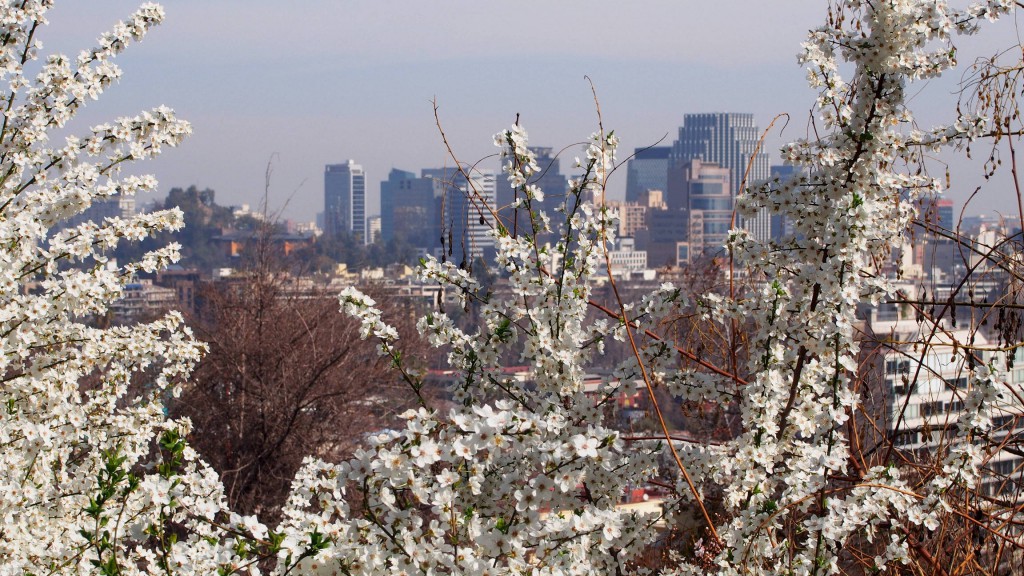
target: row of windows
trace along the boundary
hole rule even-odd
[[[909,383],[906,378],[902,378],[897,384],[894,380],[887,380],[887,383],[896,395],[904,395],[918,392],[918,382]]]
[[[733,207],[732,199],[727,197],[726,198],[702,197],[691,197],[689,206],[691,210],[714,211],[732,211]]]
[[[923,360],[925,366],[935,371],[940,372],[948,369],[955,359],[954,355],[950,353],[929,353]],[[898,374],[910,374],[912,365],[916,366],[923,361],[920,359],[904,359],[900,360],[895,359],[891,360],[887,360],[885,364],[885,371],[887,375]]]
[[[1011,459],[996,461],[990,461],[986,467],[994,473],[1003,476],[1008,476],[1020,471],[1021,464],[1024,463],[1024,459],[1018,458],[1011,458]]]
[[[935,401],[920,403],[910,403],[904,408],[903,404],[898,404],[893,407],[894,417],[902,414],[905,420],[915,419],[919,417],[924,418],[932,418],[949,414],[954,414],[962,411],[964,407],[963,401],[954,399],[950,401]]]
[[[893,436],[893,444],[900,446],[908,446],[922,442],[934,444],[940,444],[944,439],[947,441],[956,434],[957,427],[954,421],[945,424],[939,423],[939,428],[926,431],[918,430],[897,430]],[[931,402],[918,405],[914,404],[907,406],[903,416],[907,420],[917,418],[919,414],[923,417],[936,416],[951,412],[963,410],[963,403],[960,401],[946,402]],[[997,429],[1016,428],[1018,421],[1018,415],[1003,415],[993,419],[993,427]],[[1002,474],[1007,474],[1022,463],[1024,459],[1015,459],[1012,468],[1008,461],[1001,461],[989,466],[990,469]],[[993,468],[999,465],[1001,468]]]
[[[919,412],[921,417],[927,417],[959,412],[963,410],[963,402],[960,400],[953,400],[948,402],[938,401],[926,402],[919,405]]]
[[[1015,428],[1017,416],[1013,415],[1002,415],[1004,416],[999,416],[992,419],[993,423],[993,428],[1000,429],[998,428],[1003,428],[1012,423],[1012,427]]]
[[[1016,498],[1024,484],[1024,480],[1018,479],[1016,480],[1001,478],[984,481],[982,485],[982,492],[985,496],[1007,498]]]
[[[916,430],[897,431],[893,436],[893,443],[898,446],[905,446],[914,445],[923,442],[937,445],[943,441],[944,430],[932,430],[927,432]]]
[[[897,395],[901,395],[912,394],[921,392],[918,380],[911,383],[904,377],[897,380],[893,379],[887,379],[886,382],[889,387]],[[968,377],[946,379],[943,381],[946,390],[956,389],[965,390],[968,384]],[[933,392],[939,392],[944,388],[935,381],[928,381],[929,389]]]
[[[907,374],[910,370],[910,364],[909,360],[888,360],[886,363],[886,374]]]

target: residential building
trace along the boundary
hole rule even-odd
[[[637,232],[646,229],[647,225],[646,221],[647,217],[648,206],[640,204],[636,202],[609,202],[608,207],[618,213],[619,221],[618,236],[631,238],[635,236]]]
[[[197,269],[187,269],[175,264],[163,270],[157,272],[154,285],[173,290],[175,294],[175,304],[170,308],[189,313],[194,313],[199,295],[199,288],[202,276]]]
[[[648,189],[639,193],[637,203],[652,209],[667,209],[667,206],[664,200],[664,193],[663,189]]]
[[[647,255],[646,251],[636,250],[633,239],[624,237],[617,239],[614,247],[610,249],[608,254],[611,274],[616,277],[629,278],[631,274],[644,272],[647,268]]]
[[[89,207],[78,214],[69,218],[62,227],[72,227],[87,222],[101,223],[108,218],[132,218],[136,213],[136,201],[134,197],[128,196],[116,195],[110,197],[93,199]]]
[[[265,212],[259,210],[255,211],[252,210],[249,204],[242,204],[239,206],[231,206],[232,215],[234,219],[243,218],[250,218],[262,221],[266,219],[266,215]]]
[[[118,322],[129,323],[155,318],[169,310],[175,309],[178,302],[177,293],[175,289],[157,286],[149,279],[137,279],[125,285],[120,298],[112,303],[109,308],[112,315]]]
[[[315,241],[315,236],[311,233],[277,233],[265,234],[261,231],[247,230],[227,230],[218,236],[214,236],[210,241],[216,243],[226,258],[240,258],[246,250],[253,250],[258,245],[265,242],[281,255],[286,256],[297,250],[310,247]]]
[[[932,454],[958,442],[958,421],[965,415],[965,400],[971,388],[970,366],[991,363],[998,368],[1006,368],[1006,357],[986,350],[992,348],[985,328],[966,322],[956,324],[940,320],[938,327],[918,321],[917,312],[909,305],[884,303],[875,308],[865,310],[865,332],[878,337],[865,339],[861,347],[864,358],[874,358],[875,373],[869,376],[871,390],[863,396],[868,403],[866,412],[873,415],[871,429],[881,431],[880,441],[906,453],[919,455]],[[1012,449],[1024,429],[1024,407],[1011,393],[997,402],[990,440],[992,446],[1008,446],[1012,450],[996,449],[987,455],[981,483],[981,493],[988,497],[997,496],[1012,501],[1019,499],[1024,482],[1024,460],[1019,451]],[[1018,348],[1012,370],[998,376],[1001,388],[1018,389],[1024,382],[1024,353]],[[905,282],[899,285],[901,296],[916,299],[915,283]]]

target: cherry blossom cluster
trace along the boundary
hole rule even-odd
[[[427,341],[444,352],[455,377],[448,405],[441,409],[420,396],[423,376],[404,367],[396,334],[367,295],[351,287],[338,297],[342,311],[360,321],[362,337],[375,339],[422,404],[402,415],[404,426],[370,435],[354,457],[338,464],[307,458],[276,528],[228,510],[220,481],[188,445],[189,422],[168,420],[163,406],[183,385],[203,349],[175,313],[148,324],[103,328],[87,321],[103,315],[135,272],[157,270],[178,258],[175,246],[154,251],[136,263],[118,266],[108,256],[119,242],[182,226],[177,210],[61,228],[96,200],[155,188],[154,178],[120,176],[119,167],[177,145],[190,128],[163,107],[95,127],[52,146],[48,137],[121,75],[112,58],[163,18],[162,9],[149,3],[78,57],[49,56],[33,79],[24,68],[42,49],[36,37],[52,1],[28,0],[0,4],[0,107],[0,376],[0,558],[9,573],[195,574],[232,573],[378,574],[612,574],[629,572],[638,551],[655,537],[654,522],[673,519],[716,493],[723,507],[699,542],[698,559],[681,559],[677,573],[702,573],[713,565],[723,574],[828,574],[840,572],[841,550],[852,537],[881,541],[873,569],[910,561],[910,529],[934,530],[955,493],[975,487],[986,455],[975,440],[992,426],[992,410],[1001,402],[996,376],[983,366],[972,376],[957,440],[945,451],[942,470],[923,487],[909,483],[898,465],[854,470],[844,428],[861,401],[850,388],[859,352],[853,329],[857,306],[876,302],[891,290],[875,268],[912,218],[914,197],[939,191],[940,182],[904,168],[924,152],[977,137],[985,119],[967,116],[927,132],[915,130],[905,96],[909,82],[934,77],[956,63],[950,39],[1010,10],[1012,1],[992,0],[955,11],[938,0],[844,1],[834,5],[827,25],[812,32],[803,52],[825,137],[786,146],[786,161],[808,168],[801,176],[755,185],[739,202],[742,217],[766,209],[789,220],[795,232],[777,241],[761,241],[735,229],[728,246],[739,268],[759,274],[756,292],[730,297],[702,294],[692,303],[702,323],[752,325],[745,376],[682,366],[674,345],[655,334],[664,320],[692,308],[681,288],[669,283],[601,319],[592,313],[592,285],[605,275],[616,215],[599,202],[615,164],[616,136],[593,134],[565,199],[556,203],[557,226],[542,207],[551,200],[531,180],[540,170],[519,124],[496,135],[506,172],[530,223],[522,230],[495,225],[496,263],[510,278],[507,296],[486,292],[465,268],[427,257],[420,274],[478,313],[479,325],[467,328],[439,307],[416,324]],[[735,439],[714,443],[626,439],[605,421],[605,405],[622,381],[663,385],[681,400],[737,407],[741,428]],[[676,460],[675,493],[662,515],[646,515],[617,506],[625,490],[653,479],[665,447]],[[637,344],[636,355],[615,368],[618,381],[586,391],[586,370],[609,337]],[[501,369],[509,356],[531,366],[532,381],[526,385]]]
[[[723,573],[837,574],[839,551],[852,535],[873,536],[879,524],[905,521],[934,529],[943,494],[939,486],[917,499],[895,469],[852,470],[844,428],[861,401],[851,390],[851,376],[857,372],[859,348],[853,328],[858,305],[876,303],[891,290],[877,268],[914,214],[914,198],[940,192],[941,182],[904,168],[925,151],[978,137],[984,125],[983,118],[965,117],[926,133],[914,130],[905,94],[909,82],[934,77],[955,64],[952,35],[975,32],[978,18],[992,19],[1011,9],[1011,2],[987,2],[958,12],[937,1],[889,0],[882,2],[842,2],[831,11],[829,24],[812,32],[801,57],[812,86],[818,89],[817,111],[828,134],[814,141],[796,141],[782,150],[787,162],[806,167],[800,176],[756,185],[739,202],[740,215],[751,218],[764,209],[785,217],[793,232],[777,241],[762,241],[739,229],[733,232],[728,246],[739,267],[762,274],[757,293],[731,299],[712,296],[702,299],[709,322],[753,321],[750,361],[744,372],[751,375],[738,399],[743,428],[738,438],[722,446],[686,448],[692,467],[721,485],[730,520],[718,529],[725,545],[717,560]],[[971,488],[982,460],[967,434],[951,450],[939,484]],[[690,399],[722,400],[721,390],[730,390],[729,378],[679,371],[669,376],[672,389]],[[988,377],[977,377],[970,396],[983,415],[967,429],[983,423],[992,388]],[[876,561],[876,568],[909,558],[906,537],[896,537]],[[783,524],[796,517],[802,525],[798,538],[780,538]],[[849,69],[851,78],[842,78],[840,71]]]
[[[177,145],[191,130],[168,109],[160,108],[93,128],[83,136],[70,136],[51,146],[49,132],[65,126],[87,101],[97,98],[121,74],[111,59],[164,17],[159,6],[148,4],[99,40],[97,47],[73,60],[61,55],[48,56],[32,77],[25,70],[42,48],[37,36],[52,1],[30,0],[0,4],[0,108],[0,357],[0,524],[0,556],[4,573],[35,574],[92,573],[120,574],[182,571],[213,574],[232,550],[211,522],[226,519],[219,480],[182,441],[189,423],[168,421],[163,405],[183,384],[203,349],[175,312],[151,323],[103,328],[101,320],[136,271],[154,271],[178,259],[176,246],[155,250],[136,262],[117,267],[108,255],[120,243],[182,226],[179,210],[70,226],[66,223],[96,200],[154,189],[157,181],[149,176],[120,176],[120,165],[156,155],[165,147]]]
[[[602,423],[601,399],[584,394],[583,372],[599,336],[606,334],[607,320],[588,321],[587,307],[592,275],[601,273],[601,250],[606,249],[613,216],[580,201],[583,192],[595,186],[601,163],[611,157],[614,140],[598,137],[591,143],[587,175],[575,184],[565,210],[565,223],[554,242],[541,245],[530,233],[515,237],[501,227],[492,232],[499,247],[498,264],[510,273],[512,292],[506,299],[484,293],[468,273],[453,264],[426,258],[420,273],[481,310],[482,325],[471,333],[459,328],[446,313],[435,311],[422,318],[417,327],[432,345],[448,350],[448,361],[459,377],[452,394],[457,406],[445,412],[427,407],[405,413],[406,428],[370,437],[370,446],[343,464],[308,461],[287,510],[282,532],[327,534],[331,544],[313,560],[327,571],[358,573],[530,573],[575,574],[609,573],[625,568],[629,559],[650,536],[649,523],[657,520],[616,508],[628,482],[654,474],[654,450],[627,448],[619,434]],[[524,129],[518,126],[495,137],[508,159],[509,179],[536,208],[543,198],[526,183],[535,166]],[[356,289],[346,289],[341,298],[344,310],[362,321],[365,335],[391,341],[387,331],[378,327],[379,314]],[[513,348],[534,368],[535,381],[528,386],[504,374],[498,361]]]

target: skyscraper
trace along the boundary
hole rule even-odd
[[[443,249],[453,261],[460,262],[464,260],[468,262],[481,256],[488,257],[493,254],[494,242],[486,233],[494,226],[493,213],[495,206],[496,178],[493,172],[472,170],[468,179],[463,172],[455,168],[422,169],[422,177],[432,179],[438,205],[437,212],[440,216],[435,236],[444,242]]]
[[[494,172],[474,170],[471,174],[470,181],[464,184],[463,192],[472,196],[473,200],[469,204],[467,223],[467,235],[470,248],[470,255],[474,258],[482,257],[493,258],[495,243],[493,237],[488,234],[495,224],[493,216],[496,203],[496,176]]]
[[[541,188],[547,197],[544,203],[544,209],[549,212],[564,201],[568,188],[567,178],[560,172],[560,161],[551,147],[529,147],[536,156],[539,173],[532,176],[528,182]],[[515,199],[516,195],[506,174],[502,173],[495,178],[496,190],[496,202],[499,214],[505,226],[511,231],[533,233],[529,229],[530,221],[525,209],[513,210],[510,206]]]
[[[805,167],[794,165],[772,165],[770,169],[770,179],[774,181],[778,179],[779,184],[783,184],[795,178],[808,175]],[[791,225],[784,216],[776,214],[771,216],[771,238],[778,239],[791,230]]]
[[[936,219],[939,226],[948,230],[953,230],[956,226],[953,201],[951,199],[944,198],[935,200]]]
[[[360,242],[365,242],[366,238],[365,210],[366,202],[365,174],[361,165],[357,164],[352,159],[343,164],[326,165],[324,176],[324,232],[327,237],[336,237],[343,234],[350,234]]]
[[[670,162],[667,203],[671,209],[684,207],[683,197],[687,192],[685,170],[690,161],[696,159],[717,164],[729,170],[732,198],[736,197],[744,186],[769,177],[769,159],[767,154],[758,151],[760,132],[754,121],[753,113],[703,113],[701,114],[685,114],[683,126],[679,128],[678,139],[673,144]],[[771,216],[766,212],[740,224],[757,238],[766,239],[771,236]]]
[[[701,255],[720,252],[725,243],[731,228],[734,203],[734,197],[731,192],[730,171],[714,163],[693,159],[685,169],[686,190],[684,210],[689,223],[689,254],[691,259]]]
[[[669,161],[673,148],[669,146],[636,148],[633,156],[627,163],[626,202],[641,202],[640,195],[649,190],[659,190],[663,191],[667,190]]]
[[[384,241],[397,240],[408,243],[426,252],[441,245],[436,228],[440,218],[437,211],[435,183],[432,179],[418,176],[412,172],[392,168],[388,176],[388,180],[380,182],[381,236]]]

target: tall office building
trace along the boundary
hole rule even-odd
[[[357,164],[351,159],[345,163],[325,166],[324,181],[324,232],[327,237],[336,237],[343,234],[350,234],[361,242],[366,242],[366,197],[365,174],[361,165]]]
[[[686,190],[684,210],[689,223],[689,233],[690,259],[700,255],[720,252],[727,241],[729,231],[732,227],[734,203],[729,170],[714,163],[693,159],[685,169]]]
[[[777,179],[780,185],[800,176],[806,176],[808,173],[805,167],[794,165],[772,165],[770,169],[770,179],[774,181]],[[791,223],[787,221],[785,216],[779,214],[771,215],[771,237],[775,239],[779,239],[786,234],[792,232],[791,227]]]
[[[497,178],[494,172],[488,171],[472,171],[470,182],[464,184],[464,192],[471,194],[474,199],[469,205],[467,224],[467,233],[470,249],[470,255],[474,258],[482,257],[493,258],[495,245],[494,239],[489,233],[496,224],[493,217],[496,201],[496,190]]]
[[[527,183],[538,186],[544,191],[546,199],[542,208],[549,213],[564,201],[568,188],[568,179],[560,172],[560,161],[551,147],[530,147],[531,152],[535,153],[540,171],[531,178]],[[529,216],[524,209],[514,210],[510,207],[516,196],[506,173],[502,172],[495,178],[496,192],[496,203],[499,215],[508,230],[529,231]]]
[[[493,239],[486,233],[494,226],[493,211],[496,205],[496,175],[489,171],[473,170],[469,178],[456,168],[422,169],[422,177],[433,181],[439,219],[435,237],[444,241],[444,250],[450,254],[450,259],[460,263],[463,259],[470,261],[479,257],[490,257],[495,249]]]
[[[943,198],[935,200],[935,206],[937,221],[938,225],[948,230],[953,230],[957,223],[955,217],[953,200]]]
[[[381,215],[375,215],[366,218],[367,244],[373,244],[377,242],[381,239]]]
[[[440,246],[440,216],[438,211],[440,206],[441,184],[432,178],[419,176],[415,173],[392,168],[387,180],[381,182],[381,236],[384,241],[396,240],[410,244],[423,252],[429,252]]]
[[[736,197],[741,191],[745,176],[747,185],[769,177],[769,159],[767,154],[757,151],[760,131],[754,122],[753,113],[701,113],[703,114],[685,114],[683,126],[679,128],[678,139],[673,144],[670,162],[667,203],[670,210],[683,207],[686,190],[685,170],[690,161],[696,159],[717,164],[729,170],[732,198]],[[741,226],[749,231],[755,238],[768,239],[771,235],[771,217],[766,211],[756,217],[742,222]]]
[[[666,190],[668,185],[669,161],[673,147],[667,146],[660,147],[636,148],[632,158],[627,161],[626,201],[642,203],[640,196],[648,190]]]

